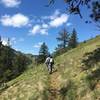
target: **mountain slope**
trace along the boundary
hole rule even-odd
[[[0,100],[36,100],[38,97],[38,99],[42,99],[44,100],[44,97],[47,98],[47,91],[46,91],[48,87],[47,88],[48,84],[47,86],[48,82],[47,82],[48,80],[46,70],[40,66],[36,67],[34,69],[32,68],[28,70],[23,74],[15,79],[7,83],[8,88],[1,93],[0,96]]]
[[[56,64],[58,71],[59,72],[61,76],[60,77],[60,85],[61,97],[62,99],[60,100],[99,100],[100,98],[100,73],[99,76],[98,75],[99,79],[99,80],[96,84],[95,88],[92,90],[91,90],[90,86],[92,83],[93,85],[96,80],[91,80],[93,81],[87,80],[87,78],[93,71],[97,70],[98,66],[99,66],[100,69],[100,62],[96,65],[91,68],[92,69],[86,70],[82,70],[82,65],[83,67],[82,60],[83,58],[86,53],[94,51],[96,48],[100,47],[100,36],[99,36],[94,39],[92,39],[86,42],[87,43],[82,43],[76,48],[56,58]]]
[[[87,80],[87,78],[91,73],[93,71],[97,70],[98,66],[100,67],[100,62],[94,66],[90,69],[86,70],[82,70],[82,60],[85,54],[89,52],[93,52],[94,50],[100,46],[100,36],[99,36],[95,38],[87,41],[86,43],[82,43],[76,48],[67,52],[62,55],[57,57],[55,60],[54,72],[50,75],[48,74],[47,69],[44,65],[37,66],[33,64],[32,67],[28,67],[31,68],[26,71],[22,75],[11,81],[7,83],[8,88],[0,92],[0,100],[99,100],[100,98],[100,81],[92,80],[93,81]],[[96,83],[95,88],[93,89],[90,88],[92,83]],[[99,77],[100,79],[100,76]]]

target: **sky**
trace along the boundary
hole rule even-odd
[[[2,38],[3,44],[6,45],[7,43],[7,38],[10,38],[12,48],[13,48],[24,53],[31,53],[35,55],[38,54],[40,46],[44,42],[46,43],[48,47],[50,52],[52,53],[55,49],[56,48],[58,43],[56,39],[60,30],[65,27],[70,33],[75,27],[78,37],[78,41],[80,42],[92,38],[90,37],[95,37],[96,35],[100,35],[100,33],[95,24],[86,24],[85,21],[89,19],[88,16],[89,11],[87,9],[83,8],[81,8],[83,17],[85,18],[81,19],[78,15],[71,15],[66,12],[66,6],[63,0],[59,0],[49,7],[44,6],[48,4],[48,0],[0,0],[0,35]]]

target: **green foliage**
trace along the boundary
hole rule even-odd
[[[99,62],[100,62],[100,48],[95,49],[93,52],[86,53],[84,56],[83,60],[82,61],[84,69],[88,69],[92,67]]]
[[[67,52],[69,49],[68,47],[64,48],[61,49],[57,50],[55,50],[57,51],[53,53],[53,56],[56,57],[61,55]]]
[[[56,47],[56,52],[54,52],[54,55],[55,57],[60,55],[70,50],[70,49],[74,49],[73,48],[77,47],[78,43],[77,37],[77,33],[75,29],[73,29],[72,34],[70,34],[66,31],[65,27],[59,34],[59,38],[58,36],[57,39],[60,43],[61,42],[61,44],[59,44],[57,48]]]
[[[48,100],[51,94],[50,95],[49,89],[54,90],[57,88],[57,93],[57,95],[55,91],[52,100],[92,100],[99,100],[100,96],[100,70],[98,67],[98,66],[100,67],[100,62],[98,62],[99,64],[97,64],[93,67],[92,67],[87,70],[81,71],[81,65],[82,65],[81,61],[83,57],[84,54],[88,52],[93,52],[100,44],[100,36],[99,36],[94,39],[89,40],[85,43],[83,43],[79,44],[77,48],[70,50],[62,55],[61,55],[55,59],[55,67],[57,68],[57,72],[53,72],[55,73],[51,75],[49,75],[47,70],[42,63],[40,66],[37,66],[33,63],[31,64],[35,66],[36,67],[32,67],[24,72],[23,74],[7,83],[8,88],[1,92],[0,95],[0,100],[14,100],[12,99],[21,100]],[[50,84],[55,86],[53,89],[51,85],[51,88],[50,88]],[[9,69],[6,73],[10,73]],[[91,72],[91,68],[93,68],[92,70]],[[56,87],[56,86],[57,85],[59,86]],[[54,80],[51,79],[53,78]],[[95,70],[94,68],[95,66]],[[6,86],[5,87],[6,89]],[[57,96],[54,96],[55,95]]]
[[[36,59],[37,64],[43,63],[48,55],[49,54],[47,44],[46,46],[45,42],[41,45],[40,49],[39,54]]]
[[[62,48],[65,48],[67,46],[69,38],[69,35],[65,28],[60,32],[59,33],[59,37],[55,38],[61,43],[59,44],[58,45],[58,50]]]
[[[26,66],[30,63],[30,59],[23,54],[15,51],[15,50],[8,46],[4,46],[2,45],[0,49],[0,81],[1,83],[4,82],[8,81],[16,77],[22,73],[26,68]]]
[[[90,16],[94,21],[99,22],[100,22],[100,1],[93,1],[92,4],[92,14]]]
[[[68,46],[70,48],[75,48],[78,44],[77,37],[77,33],[75,29],[73,29],[73,31],[69,39]]]

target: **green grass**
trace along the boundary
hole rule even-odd
[[[91,52],[97,48],[100,47],[100,36],[99,36],[94,39],[89,40],[85,43],[83,43],[79,44],[77,48],[73,49],[62,55],[57,57],[55,60],[55,67],[57,68],[57,72],[59,76],[56,80],[60,79],[59,80],[59,85],[60,97],[61,98],[56,100],[98,100],[100,99],[100,80],[97,82],[94,80],[88,80],[88,78],[87,78],[91,71],[92,70],[97,70],[98,65],[95,66],[91,69],[87,71],[86,70],[84,71],[81,70],[82,66],[82,64],[81,62],[83,58],[83,55],[88,52]],[[50,87],[50,77],[51,77],[48,73],[47,69],[46,69],[45,65],[36,66],[33,64],[30,68],[21,75],[15,79],[7,83],[8,88],[2,91],[0,95],[0,100],[48,100],[48,98],[50,95],[48,90]],[[96,87],[92,90],[89,88],[91,87],[90,84],[94,84],[96,82]],[[55,97],[55,100],[57,99]],[[53,79],[53,74],[52,77]]]
[[[37,66],[35,67],[30,69],[25,72],[20,76],[6,84],[10,87],[9,88],[2,92],[0,96],[0,100],[35,100],[39,99],[46,100],[48,96],[48,92],[47,90],[49,85],[48,84],[48,75],[47,71],[44,66],[39,66],[37,67]]]
[[[81,70],[82,66],[81,60],[82,60],[84,54],[88,52],[90,52],[99,47],[97,46],[100,46],[100,36],[99,36],[94,39],[92,39],[88,41],[85,43],[81,43],[78,47],[74,49],[69,51],[66,53],[62,55],[57,57],[56,60],[56,66],[58,66],[59,72],[62,78],[62,80],[60,84],[61,84],[61,89],[63,88],[67,89],[66,94],[67,95],[64,95],[65,100],[96,100],[100,99],[100,86],[99,89],[97,88],[93,89],[95,90],[91,90],[89,86],[91,84],[89,83],[94,84],[94,80],[90,81],[89,79],[87,82],[87,79],[88,73],[92,71],[91,70],[97,69],[97,65],[95,66],[90,70],[88,70],[89,72],[85,71],[83,71]],[[73,84],[74,85],[64,85],[69,83],[70,80]],[[99,80],[96,84],[100,85],[100,81]],[[96,91],[98,92],[95,92]]]

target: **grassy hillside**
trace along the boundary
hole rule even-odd
[[[47,93],[48,94],[46,90],[48,89],[48,80],[47,71],[42,67],[44,66],[37,66],[39,67],[35,67],[34,69],[32,68],[28,70],[23,74],[15,79],[7,83],[8,88],[2,92],[1,92],[0,96],[0,100],[36,100],[38,99],[43,100],[45,100],[43,99],[48,97]]]
[[[95,79],[91,81],[89,80],[87,80],[87,78],[91,72],[97,70],[98,66],[99,66],[100,69],[100,62],[96,65],[91,68],[92,69],[82,71],[82,60],[85,53],[91,52],[97,48],[100,47],[100,36],[99,36],[94,39],[92,39],[86,42],[87,43],[82,43],[76,48],[56,58],[56,65],[59,72],[60,77],[59,81],[60,79],[60,89],[58,90],[61,90],[61,98],[64,98],[60,100],[99,100],[100,98],[100,73],[99,76],[98,75],[99,79],[99,80],[96,84],[95,88],[92,91],[91,88],[90,89],[92,83],[93,85],[95,81]]]
[[[93,71],[97,70],[98,66],[100,67],[100,62],[91,68],[87,70],[82,70],[82,60],[85,53],[91,52],[93,51],[100,46],[100,36],[90,40],[85,43],[81,43],[78,47],[63,54],[64,55],[58,56],[55,60],[55,69],[57,69],[57,71],[54,71],[53,74],[49,75],[45,66],[46,65],[35,66],[37,65],[30,65],[31,67],[20,76],[13,80],[7,83],[8,88],[4,90],[1,91],[0,96],[0,100],[100,100],[100,73],[99,76],[99,81],[98,81],[94,79],[88,80],[88,78],[87,78],[91,73]],[[91,88],[92,84],[93,86],[95,83],[95,86],[92,90]]]

